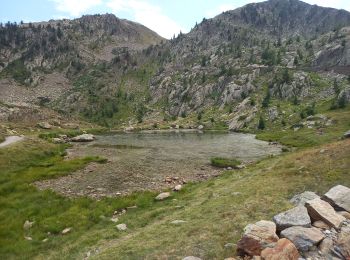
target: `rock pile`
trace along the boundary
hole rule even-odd
[[[303,259],[319,259],[350,260],[350,188],[338,184],[321,197],[312,192],[305,192],[294,197],[290,201],[296,206],[273,217],[273,221],[267,221],[263,220],[245,227],[243,236],[237,245],[237,254],[246,258],[273,260],[274,259],[294,260]]]

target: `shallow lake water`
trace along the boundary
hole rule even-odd
[[[160,190],[191,181],[201,181],[221,174],[222,170],[210,166],[210,157],[216,157],[235,158],[247,163],[263,158],[270,155],[280,153],[282,147],[274,145],[270,145],[266,142],[255,139],[255,135],[235,133],[223,133],[211,132],[207,133],[178,131],[176,132],[138,133],[114,133],[97,136],[95,142],[79,144],[75,144],[73,148],[68,150],[68,157],[72,158],[90,155],[105,157],[109,160],[105,165],[93,164],[69,176],[38,183],[39,188],[50,188],[67,195],[86,195],[94,197],[113,196],[143,190]]]
[[[145,149],[149,150],[149,160],[165,160],[196,160],[202,163],[208,163],[211,157],[219,157],[236,158],[244,161],[255,160],[263,157],[269,154],[275,154],[280,151],[280,147],[272,146],[266,142],[255,139],[254,135],[237,133],[223,133],[211,132],[207,133],[193,132],[177,132],[136,133],[99,136],[93,146],[108,147],[108,146],[124,150],[128,148],[141,149]],[[138,158],[128,158],[133,160]]]

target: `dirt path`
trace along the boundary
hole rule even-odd
[[[7,137],[6,137],[5,141],[1,143],[0,144],[0,148],[5,147],[9,145],[13,144],[20,141],[24,139],[24,137],[22,136],[9,136]]]

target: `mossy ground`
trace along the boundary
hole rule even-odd
[[[187,255],[195,255],[207,259],[221,259],[235,254],[235,246],[226,249],[224,244],[237,242],[246,224],[262,219],[270,219],[275,214],[292,206],[287,202],[294,194],[308,190],[323,193],[336,184],[350,185],[350,139],[336,141],[349,126],[349,110],[331,112],[337,123],[325,130],[324,135],[316,135],[307,129],[296,132],[283,132],[286,139],[278,138],[278,132],[268,137],[268,133],[261,133],[262,137],[281,140],[292,145],[304,147],[296,151],[265,159],[242,170],[228,172],[217,178],[197,184],[187,184],[181,192],[172,194],[170,199],[160,202],[153,201],[156,194],[150,192],[134,194],[128,197],[116,198],[108,198],[98,201],[85,198],[69,199],[50,191],[39,191],[32,185],[34,181],[66,175],[93,161],[103,162],[102,158],[93,157],[64,161],[64,146],[51,144],[38,138],[29,138],[24,142],[13,145],[0,150],[0,259],[71,259],[82,258],[90,251],[94,259],[180,259]],[[134,205],[138,206],[120,217],[119,223],[126,223],[129,229],[124,232],[118,231],[110,220],[114,211]],[[27,231],[23,230],[23,224],[26,220],[35,221],[33,227]],[[66,235],[59,234],[65,227],[72,227],[72,231]],[[170,224],[174,219],[187,221],[179,225]],[[312,140],[308,145],[300,145],[306,140]],[[25,236],[33,237],[32,241],[24,240]],[[48,237],[47,243],[41,241]]]

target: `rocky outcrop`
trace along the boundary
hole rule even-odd
[[[278,229],[282,230],[277,237],[275,226],[268,221],[260,221],[255,224],[248,225],[244,230],[244,234],[237,244],[237,254],[241,256],[248,256],[254,259],[293,260],[300,259],[299,256],[308,259],[350,259],[350,221],[341,215],[347,216],[350,212],[345,210],[340,214],[327,202],[323,200],[316,194],[312,192],[305,192],[293,197],[292,202],[297,205],[296,207],[281,213],[273,217]],[[348,188],[344,186],[338,185],[329,190],[322,198],[330,200],[334,206],[343,209],[344,203],[349,197],[343,195],[348,193]],[[312,220],[312,226],[309,225]]]

